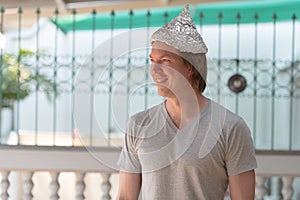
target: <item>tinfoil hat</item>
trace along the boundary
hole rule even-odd
[[[151,43],[157,41],[166,43],[168,45],[173,47],[179,51],[182,52],[198,54],[200,53],[205,54],[209,51],[201,36],[198,32],[188,9],[188,5],[186,5],[182,12],[175,18],[169,23],[160,28],[152,34]]]

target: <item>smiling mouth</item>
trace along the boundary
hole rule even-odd
[[[161,84],[160,85],[164,83],[168,80],[168,76],[162,73],[154,73],[153,75],[152,73],[152,77],[153,81],[157,84]]]
[[[155,79],[156,83],[162,83],[166,81],[168,79],[166,78],[157,78]]]
[[[155,76],[155,81],[158,85],[159,84],[166,82],[168,78],[164,76]]]

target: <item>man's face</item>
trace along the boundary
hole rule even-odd
[[[160,42],[153,42],[152,49],[150,55],[151,64],[150,73],[154,82],[156,83],[159,95],[166,97],[175,97],[177,92],[184,92],[187,86],[190,86],[189,81],[189,77],[190,71],[181,57],[175,53],[176,51],[168,46]]]

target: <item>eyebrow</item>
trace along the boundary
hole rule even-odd
[[[166,52],[167,53],[163,53],[159,58],[166,57],[172,57],[172,59],[174,55],[172,53]],[[152,58],[151,54],[150,53],[149,58]]]

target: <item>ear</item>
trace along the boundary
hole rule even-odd
[[[193,72],[193,66],[190,64],[188,64],[188,68],[189,76],[192,76]]]

